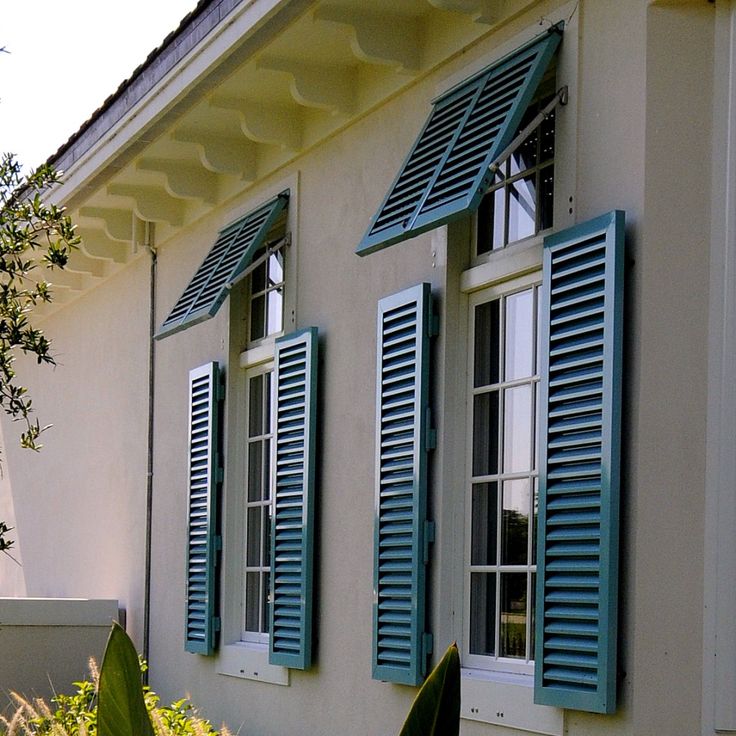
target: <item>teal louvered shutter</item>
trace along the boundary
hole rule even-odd
[[[616,676],[622,341],[624,241],[624,212],[616,211],[545,238],[543,267],[542,346],[542,373],[540,407],[540,482],[536,608],[535,697],[537,703],[607,714],[616,709]]]
[[[433,535],[433,528],[427,520],[427,478],[428,452],[434,445],[433,433],[429,425],[429,380],[432,309],[430,285],[425,283],[380,300],[378,311],[376,448],[376,514],[374,544],[373,679],[417,685],[425,678],[432,637],[425,631],[426,571],[429,544]]]
[[[489,167],[511,142],[559,44],[562,25],[554,27],[510,55],[451,90],[436,101],[429,118],[357,249],[358,255],[364,255],[427,231],[478,207],[493,178]]]
[[[186,618],[185,647],[188,652],[210,654],[215,650],[219,619],[216,614],[217,605],[216,569],[222,541],[218,533],[218,497],[221,481],[221,467],[219,463],[219,435],[221,383],[218,362],[211,362],[191,371],[189,375],[190,395],[189,436],[189,493],[187,553]]]
[[[218,238],[155,336],[159,339],[184,329],[214,316],[227,296],[233,281],[250,263],[255,253],[263,244],[269,232],[288,203],[289,192],[283,192],[244,217],[220,231]]]
[[[274,487],[271,530],[271,587],[269,663],[303,670],[310,668],[312,655],[315,462],[318,341],[317,328],[311,327],[280,338],[276,342],[274,377]]]

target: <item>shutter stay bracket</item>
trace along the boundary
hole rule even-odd
[[[495,159],[489,166],[489,173],[492,178],[499,171],[501,166],[525,141],[529,136],[555,108],[558,104],[564,107],[568,102],[568,88],[565,84],[557,92],[553,98],[532,120],[523,130],[519,132],[513,140]]]

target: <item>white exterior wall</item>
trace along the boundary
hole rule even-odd
[[[439,529],[431,563],[429,619],[439,655],[462,631],[462,545],[465,456],[462,413],[467,302],[457,286],[469,255],[459,245],[469,234],[461,222],[361,259],[353,251],[426,118],[430,102],[448,83],[489,62],[558,6],[551,2],[536,5],[358,121],[159,245],[157,323],[161,323],[223,226],[261,203],[274,189],[298,180],[296,235],[288,257],[297,259],[295,302],[297,327],[318,325],[321,339],[316,613],[316,666],[307,672],[291,671],[288,687],[218,674],[218,659],[184,653],[184,557],[186,532],[187,382],[189,369],[214,359],[225,365],[229,383],[238,371],[229,323],[238,316],[226,302],[216,318],[156,343],[151,684],[166,699],[190,693],[205,715],[245,735],[397,733],[416,690],[374,681],[370,677],[373,564],[375,316],[377,299],[421,281],[429,281],[441,305],[441,333],[434,353],[439,442],[432,461],[431,509]],[[556,228],[618,208],[626,210],[628,254],[619,651],[622,674],[616,716],[564,713],[565,733],[575,736],[614,734],[698,734],[713,680],[703,686],[703,593],[710,254],[714,8],[706,2],[683,4],[581,0],[569,22],[562,63],[575,84],[558,132],[559,185],[570,190],[572,213],[556,209]],[[127,269],[46,321],[61,364],[55,371],[24,372],[42,421],[54,421],[41,456],[26,459],[7,440],[14,427],[4,426],[7,469],[24,572],[0,579],[0,593],[119,597],[141,642],[146,471],[148,256],[143,252]],[[463,736],[512,736],[511,728],[463,720]],[[237,433],[226,425],[226,452],[237,452]],[[228,475],[224,495],[240,492]]]

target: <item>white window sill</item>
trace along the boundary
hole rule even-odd
[[[217,662],[217,669],[219,674],[287,686],[289,685],[289,670],[285,667],[269,664],[268,644],[237,642],[221,646]]]
[[[532,675],[509,673],[476,669],[463,668],[461,680],[461,718],[552,736],[562,736],[564,729],[564,710],[552,707],[533,704],[534,680]]]

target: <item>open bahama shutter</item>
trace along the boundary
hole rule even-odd
[[[540,404],[540,482],[536,611],[535,703],[610,714],[616,708],[616,670],[623,294],[624,213],[616,211],[545,238],[543,268],[542,347],[542,380]]]
[[[250,263],[254,255],[263,244],[270,230],[288,203],[288,192],[283,192],[219,232],[218,238],[171,311],[155,338],[159,339],[211,318],[216,314],[229,292],[233,282]]]
[[[562,26],[555,26],[503,59],[449,91],[436,101],[428,120],[357,249],[359,255],[367,254],[427,231],[477,208],[493,177],[490,166],[511,142],[560,42]]]

